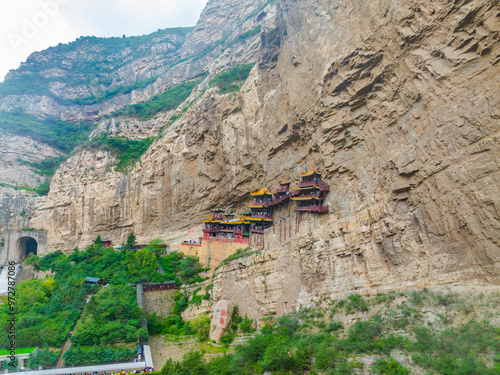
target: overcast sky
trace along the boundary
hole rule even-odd
[[[11,69],[17,68],[32,52],[42,50],[60,43],[68,43],[81,36],[127,36],[147,34],[163,28],[195,25],[205,5],[208,0],[0,0],[0,81],[3,81],[5,74]]]

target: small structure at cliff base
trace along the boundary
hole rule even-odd
[[[229,326],[230,327],[233,310],[233,303],[229,300],[219,300],[216,305],[213,314],[210,327],[210,339],[219,342]]]

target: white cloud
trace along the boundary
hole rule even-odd
[[[10,69],[17,68],[32,52],[42,50],[60,43],[67,43],[79,37],[88,35],[103,36],[139,35],[146,34],[168,27],[194,26],[207,0],[42,0],[1,0],[0,5],[0,71],[0,81]]]

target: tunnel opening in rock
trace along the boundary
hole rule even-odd
[[[19,245],[18,246],[19,256],[23,259],[29,256],[31,255],[29,254],[37,255],[38,249],[38,244],[36,240],[34,238],[30,237],[23,237],[18,240]]]

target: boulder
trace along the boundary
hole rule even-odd
[[[214,310],[211,322],[210,333],[210,339],[219,342],[226,331],[228,327],[230,327],[233,310],[233,303],[229,300],[221,300],[217,302]]]

